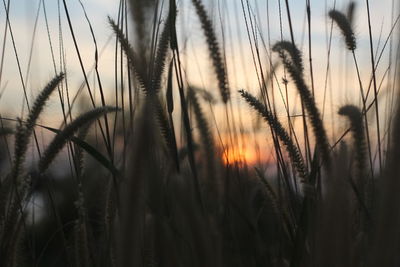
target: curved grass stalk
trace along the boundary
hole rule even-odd
[[[284,40],[276,43],[275,44],[272,49],[273,51],[281,53],[287,52],[290,56],[293,63],[298,69],[299,72],[302,73],[304,69],[302,58],[302,55],[299,49],[291,42]],[[283,56],[282,54],[281,57]]]
[[[293,80],[300,95],[301,99],[304,104],[311,123],[314,135],[316,139],[316,143],[317,147],[321,154],[323,162],[329,171],[330,167],[330,147],[327,136],[321,117],[319,110],[316,105],[315,100],[310,91],[304,80],[303,74],[296,65],[295,59],[292,58],[292,63],[283,52],[281,48],[279,51],[280,46],[276,46],[275,52],[279,52],[279,54],[285,67]]]
[[[25,124],[20,123],[16,130],[15,139],[15,145],[14,160],[12,170],[12,177],[16,178],[18,175],[28,147],[29,139],[33,131],[33,129],[39,116],[43,110],[47,100],[51,94],[57,87],[64,77],[63,72],[51,80],[47,85],[42,91],[36,99],[32,107]]]
[[[357,178],[359,179],[363,179],[365,174],[366,164],[365,165],[367,151],[366,150],[366,143],[362,118],[362,114],[359,108],[355,106],[351,105],[345,105],[339,109],[338,114],[349,118],[351,125],[351,130],[353,138],[356,155],[357,173],[358,171]]]
[[[42,173],[47,170],[47,169],[58,153],[77,130],[86,124],[91,123],[97,119],[101,116],[107,113],[117,111],[118,109],[114,107],[105,106],[99,107],[85,113],[81,115],[69,124],[65,126],[63,130],[58,133],[46,149],[43,154],[43,155],[38,164],[39,172]]]
[[[299,175],[300,179],[303,184],[307,184],[308,180],[308,173],[305,167],[302,156],[285,129],[273,114],[267,110],[265,106],[249,93],[241,89],[239,92],[243,98],[247,101],[249,105],[253,107],[267,122],[270,126],[275,132],[286,148],[288,152],[290,158],[295,167],[295,168]]]
[[[354,33],[349,20],[353,18],[347,18],[344,14],[339,11],[335,10],[331,10],[328,14],[331,19],[336,22],[336,23],[340,29],[345,39],[346,44],[348,49],[352,51],[356,50],[356,41]]]
[[[206,40],[208,46],[209,54],[212,60],[214,69],[217,77],[218,83],[219,88],[223,102],[227,103],[230,97],[230,93],[228,85],[227,75],[225,67],[221,54],[220,49],[211,21],[208,16],[204,6],[201,0],[191,0],[195,8],[201,24]]]

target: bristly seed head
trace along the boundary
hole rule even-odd
[[[342,33],[345,38],[346,45],[349,50],[354,51],[356,48],[356,41],[354,33],[351,24],[346,16],[342,13],[336,10],[330,10],[328,14],[331,19],[336,22]]]
[[[298,69],[299,73],[302,73],[304,69],[301,52],[293,43],[289,41],[284,40],[278,42],[273,46],[272,50],[279,53],[281,58],[286,58],[283,53],[285,52],[289,54],[292,61],[294,65]]]
[[[199,0],[191,0],[195,8],[205,35],[209,51],[210,56],[212,60],[216,75],[217,76],[218,84],[223,102],[227,103],[230,98],[230,92],[228,84],[227,74],[225,64],[221,55],[220,48],[215,34],[214,29],[205,9],[203,3]]]

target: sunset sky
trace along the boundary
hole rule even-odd
[[[279,60],[276,54],[271,55],[269,47],[281,39],[280,14],[282,18],[282,39],[290,39],[284,1],[252,0],[242,0],[211,0],[204,1],[213,19],[219,41],[224,43],[234,110],[237,119],[240,114],[245,130],[241,143],[248,143],[245,147],[240,144],[240,154],[250,161],[255,161],[257,156],[254,140],[259,143],[261,151],[266,151],[270,143],[266,124],[262,124],[260,130],[254,131],[258,119],[239,97],[236,91],[242,88],[257,94],[259,86],[257,75],[260,69],[254,65],[251,48],[247,34],[245,16],[248,23],[252,23],[257,39],[263,64],[264,75],[269,72],[270,60],[273,64]],[[84,81],[68,26],[62,1],[50,0],[12,0],[10,10],[10,21],[23,77],[30,100],[55,73],[52,60],[43,7],[46,8],[50,36],[57,66],[59,65],[60,45],[59,21],[61,24],[70,93],[72,97]],[[312,40],[312,56],[313,60],[316,101],[322,112],[325,88],[326,87],[324,120],[332,142],[347,126],[346,121],[340,120],[336,112],[341,105],[351,103],[361,106],[360,97],[354,64],[337,27],[333,26],[329,76],[326,75],[328,56],[328,45],[331,23],[327,16],[327,12],[334,7],[345,12],[349,1],[319,0],[311,0]],[[220,102],[219,96],[206,48],[202,31],[189,0],[178,0],[178,23],[177,28],[180,39],[185,74],[188,83],[206,89]],[[108,89],[109,99],[113,99],[114,85],[114,57],[115,39],[106,19],[108,15],[116,19],[119,1],[109,0],[81,0],[93,27],[99,51],[103,51],[99,60],[99,69],[104,87]],[[23,102],[23,92],[11,39],[8,31],[5,50],[3,72],[0,82],[0,89],[4,91],[1,98],[0,111],[4,117],[12,117],[21,116],[21,106]],[[86,71],[90,72],[94,63],[94,44],[79,0],[68,0],[67,3],[73,26]],[[358,45],[356,54],[364,87],[368,86],[371,70],[368,29],[365,1],[357,1],[357,6],[354,27]],[[370,1],[372,25],[373,44],[378,56],[398,14],[392,15],[392,0]],[[308,44],[305,1],[289,0],[295,41],[303,52],[306,76],[309,83]],[[377,69],[377,82],[382,85],[380,102],[382,119],[385,117],[385,108],[390,97],[384,87],[390,84],[385,73],[389,65],[389,41]],[[44,121],[46,125],[57,126],[60,121],[60,105],[56,95],[49,103]],[[282,86],[283,70],[278,67],[274,83],[274,92],[278,117],[286,118],[286,114],[281,98],[278,85]],[[300,110],[298,95],[289,80],[289,106],[291,115],[298,115]],[[224,139],[224,119],[222,105],[215,105],[214,111]],[[0,10],[0,37],[4,34],[6,18],[4,4]],[[268,153],[263,153],[262,158],[266,161],[272,156]],[[32,56],[29,71],[28,67],[31,46]],[[301,121],[296,119],[295,126],[300,127]],[[60,7],[60,22],[58,14],[58,3]],[[93,74],[89,80],[94,84]],[[383,122],[381,128],[386,129]],[[207,105],[203,108],[208,112]],[[279,2],[281,10],[279,14]]]

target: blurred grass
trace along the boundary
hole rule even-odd
[[[326,2],[326,14],[318,14],[310,0],[300,6],[305,10],[303,30],[299,30],[296,5],[288,1],[260,3],[256,1],[211,2],[196,0],[180,2],[170,1],[122,0],[114,4],[119,12],[109,18],[108,30],[114,43],[111,64],[103,65],[102,56],[110,41],[101,49],[96,33],[102,26],[92,23],[86,3],[61,0],[56,3],[58,25],[49,23],[46,0],[39,0],[27,67],[21,60],[23,54],[14,38],[14,16],[6,16],[0,84],[8,90],[6,80],[21,80],[23,104],[14,104],[16,114],[1,115],[0,165],[0,266],[379,266],[400,266],[398,226],[400,222],[398,191],[400,174],[397,166],[400,114],[398,109],[399,13],[394,0],[389,25],[375,37],[377,25],[368,24],[375,15],[368,2],[345,3],[347,10]],[[40,54],[49,52],[51,60],[39,68],[49,66],[45,73],[63,73],[37,93],[30,88],[34,86],[43,87],[35,79],[36,29],[46,28],[49,48],[39,48]],[[325,16],[327,47],[312,43],[321,26],[315,22],[318,16]],[[18,75],[10,78],[3,70],[9,56],[18,61]],[[87,49],[81,42],[81,25],[87,26],[92,46],[89,50],[94,59],[88,59]],[[345,99],[354,103],[341,103],[336,94],[346,95],[360,91],[360,97]],[[45,105],[53,90],[59,94],[48,101],[60,106],[60,113]],[[366,33],[355,30],[359,21],[374,28]],[[281,39],[276,42],[270,36],[277,29]],[[77,68],[68,66],[73,57],[78,59]],[[350,124],[336,116],[335,112],[350,118]],[[80,86],[75,86],[76,75],[84,79]],[[15,3],[3,1],[5,11]],[[111,82],[103,69],[114,73]],[[12,45],[13,57],[9,53],[5,44]],[[190,14],[196,15],[196,20],[186,20]],[[53,117],[61,126],[53,127]],[[77,20],[76,10],[83,13]],[[336,49],[342,54],[337,61]],[[34,103],[29,96],[37,96]]]

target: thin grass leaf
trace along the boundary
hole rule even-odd
[[[104,107],[99,107],[85,113],[81,115],[69,124],[65,126],[65,128],[58,133],[46,149],[43,154],[43,155],[38,164],[39,172],[42,173],[47,169],[58,153],[63,147],[69,139],[71,139],[74,133],[81,127],[87,123],[91,123],[106,113],[118,111],[118,109],[114,107],[102,106]]]
[[[168,75],[168,80],[166,94],[166,98],[168,113],[171,114],[172,114],[174,109],[173,92],[173,63],[172,59],[169,66]]]
[[[104,167],[110,171],[114,176],[118,177],[120,174],[119,170],[115,167],[113,163],[110,161],[97,150],[92,146],[81,138],[72,136],[70,139],[71,141],[90,155],[96,160]],[[39,126],[57,134],[58,134],[62,131],[61,130],[45,126]]]

